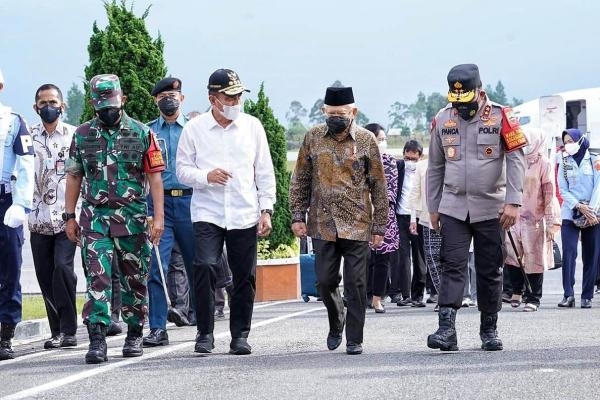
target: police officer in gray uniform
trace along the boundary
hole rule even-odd
[[[483,350],[502,350],[503,346],[496,333],[497,314],[501,307],[502,270],[505,254],[504,243],[505,231],[515,223],[522,200],[522,188],[525,164],[522,148],[527,142],[510,108],[491,102],[483,90],[478,68],[475,64],[462,64],[452,68],[447,77],[449,88],[448,99],[450,103],[438,113],[432,122],[427,177],[427,199],[433,229],[440,232],[442,237],[441,258],[442,272],[439,296],[439,329],[433,334],[428,336],[427,345],[431,348],[447,351],[458,350],[455,323],[456,312],[461,307],[470,243],[473,237],[477,280],[478,306],[481,313],[480,336]]]

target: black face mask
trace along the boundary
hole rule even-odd
[[[111,108],[104,108],[96,112],[97,116],[103,124],[109,127],[113,127],[117,124],[121,117],[121,109],[119,108],[109,107]]]
[[[459,115],[463,120],[468,121],[472,119],[477,113],[479,105],[477,101],[466,103],[452,103],[452,107],[456,109]]]
[[[328,132],[332,134],[339,134],[345,131],[351,123],[350,119],[338,116],[333,116],[326,119],[326,124],[328,128]]]
[[[170,117],[174,115],[180,107],[180,103],[178,99],[173,98],[169,97],[166,97],[158,101],[158,107],[161,112],[165,115]]]
[[[61,115],[62,111],[61,107],[54,107],[50,105],[47,105],[41,108],[38,108],[38,113],[43,121],[48,124],[51,124],[56,121],[59,117]]]

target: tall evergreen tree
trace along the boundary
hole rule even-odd
[[[154,40],[149,35],[145,25],[145,19],[149,12],[150,6],[145,11],[140,18],[135,15],[132,8],[127,8],[125,0],[113,1],[104,3],[108,18],[108,24],[105,30],[99,29],[95,21],[93,25],[93,31],[88,48],[90,64],[85,68],[85,87],[86,99],[90,99],[89,80],[94,76],[100,74],[115,74],[119,76],[123,93],[128,97],[124,107],[127,113],[134,118],[144,122],[148,121],[156,117],[157,111],[150,93],[155,83],[166,75],[166,70],[163,53],[164,44],[160,36]],[[94,111],[86,100],[83,119],[87,120],[93,117]]]
[[[264,82],[259,89],[257,102],[246,100],[244,104],[244,112],[257,118],[261,121],[266,133],[274,168],[276,181],[276,200],[272,222],[273,230],[268,238],[271,249],[275,249],[281,244],[290,246],[294,243],[295,239],[291,230],[291,214],[289,208],[289,196],[290,175],[287,169],[287,153],[286,146],[285,129],[278,121],[269,105],[269,100],[264,91]]]
[[[66,99],[67,106],[66,113],[65,122],[72,125],[76,126],[80,124],[83,112],[85,100],[84,94],[76,83],[73,83],[68,91]]]

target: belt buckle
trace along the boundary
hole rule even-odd
[[[179,197],[183,196],[183,190],[181,189],[172,189],[171,192],[171,196],[174,197]]]

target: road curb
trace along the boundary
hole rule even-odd
[[[15,329],[14,344],[20,344],[37,340],[47,337],[48,339],[50,336],[50,329],[48,320],[44,318],[45,319],[29,320],[20,322]]]

